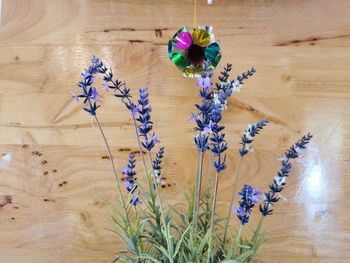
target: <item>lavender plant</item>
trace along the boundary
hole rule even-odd
[[[237,171],[233,172],[227,169],[227,158],[228,144],[226,140],[225,128],[222,121],[229,99],[233,94],[240,91],[245,81],[257,71],[252,68],[231,80],[230,75],[233,66],[229,63],[221,73],[217,83],[213,84],[213,72],[208,61],[205,64],[203,73],[197,80],[200,102],[195,105],[197,113],[192,113],[190,120],[195,121],[195,130],[194,144],[198,153],[196,182],[194,187],[187,196],[187,205],[165,206],[159,186],[162,178],[165,148],[161,146],[152,156],[160,141],[156,135],[151,117],[152,109],[150,103],[148,89],[139,88],[139,97],[135,100],[125,82],[115,78],[111,70],[98,58],[93,55],[90,66],[82,74],[82,80],[78,83],[79,93],[73,93],[73,99],[83,104],[83,108],[95,121],[104,141],[110,160],[118,194],[118,207],[108,204],[112,211],[112,220],[116,229],[111,230],[123,241],[125,250],[118,252],[113,262],[192,262],[249,262],[253,260],[257,251],[265,240],[265,233],[261,233],[264,218],[271,215],[274,207],[280,199],[279,193],[283,190],[292,167],[291,160],[300,157],[313,136],[309,132],[288,149],[280,159],[281,167],[273,181],[268,187],[268,191],[264,193],[248,184],[244,184],[240,192],[235,193],[240,181],[240,170],[244,157],[254,150],[252,145],[256,137],[269,122],[264,119],[248,126],[242,137]],[[129,153],[127,165],[118,172],[112,153],[98,117],[97,111],[101,105],[100,95],[93,83],[98,76],[102,76],[104,90],[119,99],[131,116],[140,157],[142,162],[143,174],[136,174],[136,153]],[[220,176],[229,176],[234,173],[227,216],[222,217],[216,210]],[[251,238],[242,236],[242,228],[248,224],[256,204],[259,204],[261,218]],[[203,165],[207,159],[208,165],[206,190],[202,188],[203,174]],[[240,198],[238,205],[234,206],[234,195]],[[146,188],[139,179],[144,177],[147,183]],[[214,180],[214,186],[210,184],[212,176]],[[231,223],[237,227],[236,232]],[[120,181],[125,185],[122,189]],[[260,201],[262,195],[265,199]],[[236,214],[236,219],[231,217]],[[206,154],[209,158],[205,159]]]

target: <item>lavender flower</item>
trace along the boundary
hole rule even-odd
[[[239,206],[237,207],[233,206],[232,208],[233,210],[236,214],[242,225],[244,225],[248,223],[249,222],[249,218],[252,212],[252,208],[254,207],[255,203],[259,202],[260,198],[261,198],[262,192],[257,189],[254,188],[249,185],[245,184],[242,189],[238,194],[238,195],[241,199],[239,202]]]
[[[286,183],[286,180],[291,170],[292,166],[289,160],[294,159],[299,157],[300,151],[305,149],[307,144],[308,144],[313,136],[309,133],[305,135],[293,145],[285,152],[284,156],[281,161],[282,166],[275,177],[273,183],[269,187],[270,190],[264,194],[265,199],[263,204],[260,205],[260,211],[263,216],[271,215],[273,212],[272,206],[280,200],[279,194],[283,190]]]
[[[135,111],[133,111],[135,107],[137,107],[131,100],[132,97],[130,93],[130,89],[126,87],[126,83],[118,80],[113,80],[113,75],[112,71],[107,68],[100,59],[94,56],[91,59],[92,65],[91,67],[94,72],[98,73],[103,75],[104,84],[102,85],[104,86],[106,91],[111,90],[115,91],[114,92],[114,96],[118,98],[121,98],[122,102],[133,115]]]
[[[226,67],[224,67],[224,69],[221,73],[221,74],[218,78],[220,82],[220,83],[216,83],[217,90],[218,89],[222,88],[221,87],[221,83],[226,83],[228,80],[230,76],[230,73],[232,69],[232,64],[227,63]]]
[[[254,124],[249,125],[242,137],[242,143],[241,141],[242,147],[239,151],[241,157],[244,157],[248,152],[253,150],[252,146],[249,145],[254,141],[254,137],[263,129],[263,127],[267,125],[268,121],[269,120],[264,119]]]
[[[216,101],[221,103],[221,108],[226,110],[227,106],[227,101],[230,96],[235,92],[239,92],[242,87],[244,79],[245,80],[246,80],[256,72],[255,68],[253,67],[249,70],[247,72],[243,72],[242,75],[238,75],[236,79],[237,80],[228,80],[230,75],[230,72],[232,68],[232,64],[227,64],[227,65],[224,69],[224,70],[219,77],[220,82],[216,85]]]
[[[101,106],[96,104],[101,101],[99,94],[96,88],[92,86],[96,74],[102,74],[103,76],[104,83],[103,85],[107,91],[110,89],[114,90],[114,96],[118,97],[122,99],[122,103],[133,113],[133,108],[137,107],[131,100],[130,89],[127,88],[125,83],[118,80],[113,80],[113,75],[112,71],[107,68],[99,58],[92,56],[91,60],[91,64],[88,69],[87,68],[83,74],[82,72],[83,80],[77,84],[81,89],[81,94],[73,94],[73,97],[77,102],[78,98],[84,98],[84,110],[88,112],[92,116],[96,115],[96,109]]]
[[[84,110],[90,114],[90,115],[95,116],[96,114],[96,110],[101,106],[96,104],[101,101],[98,97],[98,93],[95,87],[92,87],[92,86],[94,79],[94,74],[96,74],[95,68],[91,66],[90,65],[89,69],[85,70],[85,72],[81,74],[83,78],[78,84],[78,87],[81,88],[81,92],[82,93],[78,94],[73,93],[73,97],[78,103],[79,99],[79,98],[83,98]]]
[[[160,143],[160,141],[158,137],[153,133],[152,138],[151,136],[151,140],[152,140],[154,144],[156,144]]]
[[[217,160],[213,163],[218,173],[226,168],[225,160],[226,162],[226,155],[222,159],[222,154],[227,148],[227,144],[224,138],[225,134],[219,133],[225,128],[219,124],[222,118],[221,114],[222,108],[221,102],[217,103],[216,104],[215,95],[211,86],[205,84],[211,83],[210,80],[213,74],[211,69],[209,68],[210,64],[206,62],[205,65],[204,72],[198,82],[202,87],[198,95],[201,97],[201,104],[197,104],[195,105],[199,111],[197,115],[196,121],[197,127],[196,125],[195,130],[201,131],[199,135],[195,137],[195,143],[198,149],[203,153],[208,149],[209,149],[217,156]],[[211,148],[208,142],[209,136],[212,146]]]
[[[153,166],[154,174],[156,175],[156,179],[155,177],[157,183],[161,183],[159,182],[161,181],[159,177],[161,174],[162,168],[161,163],[162,165],[162,160],[164,156],[164,147],[160,147],[160,148],[156,154],[156,158],[153,161]]]
[[[306,146],[310,141],[313,136],[309,133],[305,135],[287,150],[284,155],[285,155],[285,158],[290,159],[294,159],[300,157],[302,153],[306,148]]]
[[[196,85],[200,86],[205,89],[211,88],[212,86],[211,80],[209,76],[202,76],[198,78]]]
[[[133,116],[136,116],[138,114],[139,110],[138,106],[139,108],[139,105],[133,105],[133,106],[130,111]]]
[[[226,168],[226,154],[222,160],[222,155],[227,149],[228,148],[227,143],[225,139],[225,134],[220,132],[226,127],[224,127],[219,124],[222,118],[221,112],[220,108],[219,108],[214,105],[214,107],[211,114],[212,130],[212,135],[210,139],[213,144],[211,148],[209,149],[218,157],[217,159],[214,163],[214,165],[218,173],[219,173]]]
[[[187,120],[190,121],[192,120],[195,121],[198,119],[199,115],[197,114],[191,113],[191,115],[189,119]]]
[[[153,127],[153,123],[152,123],[150,114],[151,110],[151,108],[149,104],[148,93],[147,89],[142,87],[139,91],[139,98],[138,102],[140,106],[139,107],[139,115],[137,119],[136,119],[139,123],[140,125],[136,128],[138,128],[139,135],[144,138],[144,140],[141,144],[147,151],[151,151],[155,144],[160,142],[157,136],[153,133],[153,134],[150,139],[149,137]]]
[[[200,134],[196,136],[194,140],[195,144],[200,152],[203,153],[210,148],[209,147],[208,141],[209,137],[206,135],[205,135]]]
[[[91,93],[92,97],[92,101],[95,102],[101,102],[101,99],[97,96],[99,96],[99,94],[96,88],[94,87],[92,87],[92,91]]]
[[[202,135],[210,134],[214,131],[212,130],[213,128],[213,122],[210,120],[208,125],[205,125],[202,131],[201,132]]]
[[[199,95],[201,98],[201,104],[197,104],[195,105],[199,112],[196,114],[192,114],[191,118],[195,120],[197,126],[193,129],[200,132],[198,136],[197,135],[194,140],[196,147],[197,145],[198,150],[204,153],[209,147],[208,143],[209,135],[212,131],[211,130],[211,119],[210,115],[212,111],[212,106],[213,94],[211,86],[207,85],[209,83],[211,78],[213,74],[211,69],[209,68],[210,64],[206,61],[204,69],[204,72],[199,79],[198,83],[202,83]],[[204,83],[204,78],[206,80],[207,84]],[[209,77],[209,82],[207,79]]]
[[[131,153],[129,156],[128,162],[127,166],[122,169],[122,174],[126,175],[127,177],[123,179],[123,181],[125,185],[127,190],[131,195],[130,204],[134,205],[135,206],[140,202],[139,195],[135,192],[137,188],[136,180],[135,175],[136,175],[135,168],[135,154]]]
[[[256,73],[256,70],[253,66],[251,69],[247,70],[247,71],[242,73],[242,76],[238,75],[237,79],[242,85],[243,83],[243,81],[248,79],[248,78],[252,76]]]

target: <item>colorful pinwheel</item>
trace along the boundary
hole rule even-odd
[[[185,77],[199,77],[202,72],[203,74],[204,64],[205,61],[210,61],[211,66],[214,70],[221,58],[220,46],[216,41],[212,31],[213,31],[212,27],[202,27],[198,26],[193,29],[193,34],[189,33],[186,27],[182,27],[173,37],[168,44],[168,56],[177,67],[183,72]]]

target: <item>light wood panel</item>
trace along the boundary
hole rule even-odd
[[[105,229],[113,226],[108,217],[109,211],[101,200],[113,200],[115,194],[110,167],[99,133],[92,125],[90,118],[69,97],[92,53],[98,55],[136,92],[138,87],[147,86],[150,91],[156,130],[166,148],[167,176],[171,185],[161,192],[170,203],[182,198],[182,191],[193,184],[196,156],[192,143],[192,123],[186,122],[197,98],[197,89],[193,80],[183,78],[167,57],[167,41],[181,25],[192,26],[192,1],[142,1],[2,0],[0,33],[0,193],[0,262],[109,262],[119,247],[118,239]],[[227,62],[233,63],[235,75],[254,65],[258,72],[230,102],[224,120],[230,145],[229,152],[228,169],[221,179],[219,209],[225,210],[236,164],[239,139],[247,124],[265,117],[272,122],[255,142],[256,150],[243,165],[244,176],[241,183],[248,182],[261,189],[266,189],[278,168],[277,156],[303,133],[311,131],[315,136],[304,158],[295,163],[295,168],[284,193],[286,200],[277,206],[275,215],[266,220],[265,228],[269,233],[270,239],[261,249],[259,257],[267,262],[350,262],[349,244],[350,240],[349,212],[350,160],[350,97],[348,69],[350,65],[350,1],[337,1],[228,1],[218,0],[208,7],[205,1],[198,1],[198,24],[214,26],[214,33],[221,41],[223,56],[219,69]],[[136,149],[130,118],[116,100],[104,95],[103,106],[99,113],[119,168],[126,162],[128,152]]]

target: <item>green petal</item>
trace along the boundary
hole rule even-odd
[[[181,68],[185,68],[190,64],[181,54],[177,53],[176,53],[174,54],[173,54],[172,58],[171,58],[173,62],[177,67]]]
[[[168,43],[168,55],[171,60],[173,55],[172,50],[172,43],[171,39]]]
[[[221,59],[221,55],[219,54],[212,63],[213,66],[216,67],[220,61]]]
[[[219,54],[220,52],[220,47],[217,43],[213,43],[209,45],[205,50],[205,55],[206,59],[211,61],[212,62],[214,61]]]

